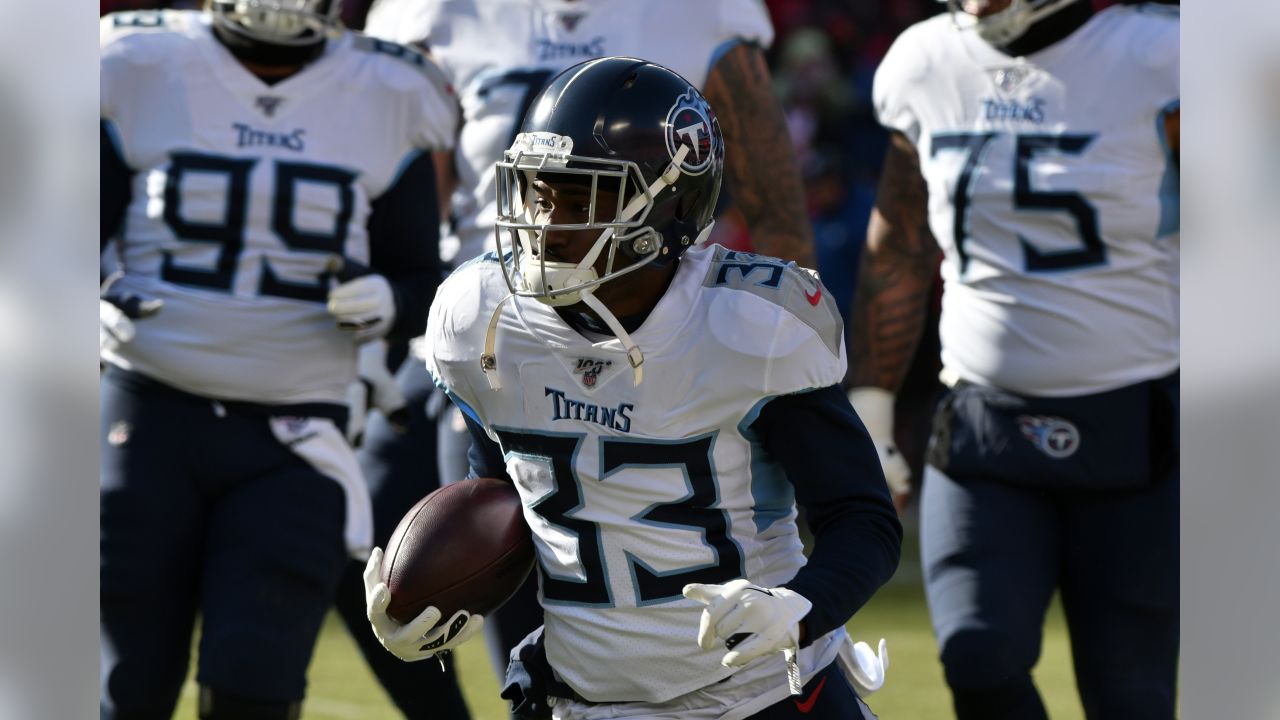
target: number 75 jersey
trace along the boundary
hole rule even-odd
[[[101,118],[117,153],[132,173],[129,202],[120,228],[122,290],[165,300],[161,313],[137,323],[137,337],[104,354],[109,361],[197,395],[274,404],[345,401],[346,385],[355,374],[355,346],[326,310],[331,258],[337,254],[369,265],[371,203],[395,185],[403,169],[425,151],[449,146],[456,127],[456,107],[438,70],[417,52],[345,31],[329,38],[322,55],[294,75],[270,86],[248,71],[213,35],[210,15],[189,10],[111,14],[101,20]],[[429,238],[403,237],[396,242],[430,242]]]
[[[946,257],[942,270],[945,286],[941,327],[944,365],[967,380],[1032,395],[1061,396],[1095,393],[1167,374],[1178,367],[1179,240],[1177,171],[1164,138],[1164,117],[1179,106],[1179,25],[1176,9],[1118,5],[1097,14],[1066,39],[1020,59],[1002,54],[942,14],[911,27],[897,39],[875,75],[874,100],[881,123],[914,141],[929,194],[929,225]]]

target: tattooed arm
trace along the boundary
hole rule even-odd
[[[898,390],[914,356],[925,322],[927,301],[936,271],[939,249],[928,227],[928,196],[915,147],[901,132],[892,132],[881,176],[876,203],[868,227],[855,296],[849,338],[849,385],[856,387],[878,387],[893,393]]]
[[[803,184],[781,106],[773,93],[764,56],[759,46],[741,42],[718,60],[708,76],[704,93],[717,115],[724,135],[728,185],[733,200],[747,221],[754,250],[760,253],[794,261],[806,268],[816,268],[813,238],[804,203]]]
[[[911,494],[910,469],[894,441],[894,395],[902,383],[916,351],[927,315],[926,306],[936,269],[939,249],[927,225],[928,196],[915,147],[901,132],[892,132],[862,257],[849,334],[849,399],[875,444],[896,509],[902,513]]]

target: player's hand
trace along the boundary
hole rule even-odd
[[[460,610],[441,625],[441,612],[435,607],[428,606],[414,619],[402,625],[385,613],[390,600],[389,588],[380,579],[383,554],[381,548],[374,548],[364,571],[367,615],[375,636],[388,651],[403,661],[413,662],[432,657],[438,653],[454,649],[478,633],[483,627],[483,617]]]
[[[725,584],[688,584],[683,589],[684,596],[706,605],[701,614],[698,633],[698,645],[705,650],[711,650],[720,642],[729,649],[720,662],[725,666],[740,667],[768,653],[798,648],[800,637],[800,622],[812,608],[811,602],[794,591],[784,588],[766,588],[755,585],[744,579],[737,579]]]
[[[875,445],[888,486],[893,496],[895,506],[900,513],[911,493],[910,478],[912,472],[894,440],[894,395],[888,391],[877,387],[864,386],[851,389],[848,395],[850,402],[867,429]]]
[[[153,316],[162,309],[164,301],[158,298],[150,298],[135,294],[109,294],[100,297],[100,350],[130,342],[137,335],[134,320],[140,320]]]
[[[368,274],[345,281],[333,288],[328,294],[327,309],[336,318],[339,329],[351,331],[356,342],[362,343],[385,335],[393,323],[396,311],[393,291],[389,282],[384,276],[377,274]]]
[[[353,446],[359,446],[362,441],[369,410],[375,408],[381,411],[388,422],[397,432],[407,431],[409,419],[406,401],[386,365],[387,343],[380,338],[361,345],[358,354],[357,379],[348,386],[349,419],[346,436]]]

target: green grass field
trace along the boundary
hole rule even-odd
[[[904,548],[903,564],[894,580],[880,591],[848,627],[855,640],[865,640],[874,647],[879,637],[886,637],[891,660],[885,688],[868,699],[869,706],[884,720],[912,719],[941,720],[951,717],[949,696],[942,677],[921,586],[915,544],[909,541]],[[373,678],[336,615],[331,615],[325,624],[309,674],[309,691],[302,715],[303,720],[395,720],[401,717]],[[1034,674],[1053,720],[1079,720],[1083,718],[1075,688],[1061,608],[1055,603],[1047,621],[1042,658]],[[457,672],[475,720],[504,720],[508,717],[506,703],[497,696],[498,688],[482,641],[473,641],[459,650]],[[188,680],[175,718],[195,718],[196,687]]]

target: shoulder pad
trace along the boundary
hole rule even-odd
[[[395,87],[412,87],[412,81],[406,79],[416,74],[422,76],[435,86],[444,94],[451,95],[452,89],[447,79],[436,63],[420,50],[413,47],[359,33],[353,33],[352,47],[356,52],[369,53],[381,57],[385,56],[386,60],[381,66],[385,69],[379,74]]]
[[[132,62],[142,64],[164,60],[168,52],[164,46],[169,42],[181,41],[181,27],[182,11],[162,10],[138,10],[134,11],[112,13],[100,18],[100,48],[105,52],[109,47],[124,55]]]
[[[758,297],[779,308],[782,321],[798,322],[807,325],[833,356],[841,356],[843,325],[837,304],[819,280],[815,272],[776,258],[718,248],[703,283],[705,287],[742,291]]]
[[[1146,69],[1159,71],[1178,66],[1180,50],[1180,16],[1176,7],[1147,3],[1127,8],[1131,22],[1126,25],[1127,44],[1135,62]]]
[[[951,31],[951,19],[944,13],[909,26],[893,41],[876,71],[876,81],[906,84],[915,82],[926,77],[933,61],[933,51],[938,45],[938,38],[943,33]]]
[[[1176,18],[1180,18],[1180,5],[1151,2],[1145,2],[1136,6],[1137,10],[1142,13],[1159,15]]]
[[[494,253],[488,253],[472,260],[451,273],[439,287],[430,310],[427,335],[434,353],[443,360],[454,361],[478,359],[483,350],[484,336],[493,311],[509,291]]]
[[[919,122],[912,107],[915,95],[925,85],[934,62],[933,55],[935,49],[947,40],[942,34],[951,31],[949,16],[943,14],[911,26],[895,39],[885,56],[875,71],[872,88],[872,104],[878,121],[885,127],[903,132],[914,142],[918,142]]]

